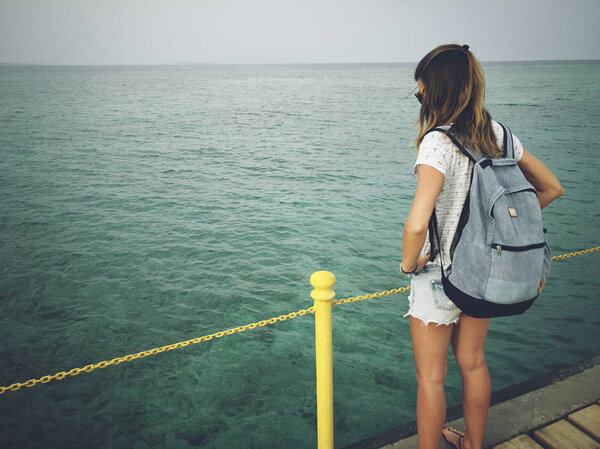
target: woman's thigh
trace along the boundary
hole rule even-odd
[[[425,325],[420,319],[410,316],[410,327],[418,379],[420,383],[424,382],[443,383],[447,370],[447,355],[452,333],[453,325],[439,325],[433,324]]]
[[[475,318],[462,314],[458,323],[454,328],[452,335],[452,346],[458,363],[461,369],[473,369],[485,363],[484,347],[490,321],[490,319]]]

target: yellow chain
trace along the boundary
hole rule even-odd
[[[131,361],[164,352],[207,341],[258,327],[262,327],[271,324],[288,320],[314,312],[314,307],[310,307],[296,312],[245,325],[181,342],[144,351],[137,353],[115,358],[108,361],[103,361],[93,364],[89,364],[82,368],[74,368],[67,372],[59,372],[53,375],[47,375],[37,379],[31,379],[22,383],[15,383],[7,387],[0,387],[0,395],[8,391],[16,391],[24,387],[30,388],[40,383],[47,383],[53,380],[61,380],[68,376],[75,376],[83,372],[90,372],[96,369]]]
[[[377,298],[404,292],[410,290],[410,286],[404,287],[385,291],[381,292],[377,292],[372,294],[368,294],[355,297],[349,297],[349,298],[332,301],[332,305],[334,306],[360,301],[367,299]]]
[[[552,256],[551,260],[561,260],[572,257],[590,253],[598,251],[600,251],[600,247],[594,247],[596,248],[592,248],[580,251],[553,257]]]
[[[47,375],[37,379],[31,379],[22,383],[17,382],[7,387],[0,387],[0,396],[7,391],[16,391],[24,387],[30,388],[40,383],[47,383],[53,380],[61,380],[68,376],[75,376],[83,372],[89,373],[99,368],[105,368],[112,365],[117,365],[123,362],[127,362],[160,353],[165,352],[195,344],[230,335],[258,327],[261,327],[305,315],[314,313],[314,306],[310,308],[253,323],[222,331],[200,337],[128,355],[110,360],[87,365],[82,368],[74,368],[66,372],[62,371],[52,375]],[[344,304],[401,293],[408,291],[410,286],[400,288],[332,301],[333,306]],[[597,247],[589,249],[553,257],[552,260],[560,260],[593,252],[600,251],[600,247]]]

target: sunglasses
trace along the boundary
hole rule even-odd
[[[417,92],[416,94],[415,92],[415,97],[416,97],[420,104],[422,104],[423,98],[423,92]]]

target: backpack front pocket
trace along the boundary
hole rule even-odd
[[[491,268],[483,299],[497,303],[507,304],[529,300],[537,296],[537,292],[543,269],[545,242],[515,247],[493,243],[491,247]]]
[[[528,188],[524,188],[514,191],[504,191],[495,197],[488,212],[493,221],[493,245],[497,245],[510,251],[517,252],[533,249],[532,246],[541,247],[545,242],[543,230],[541,226],[541,209],[535,190]]]

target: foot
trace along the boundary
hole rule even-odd
[[[442,429],[443,436],[447,441],[458,449],[463,449],[462,444],[463,440],[465,436],[463,432],[448,426],[447,426]]]

